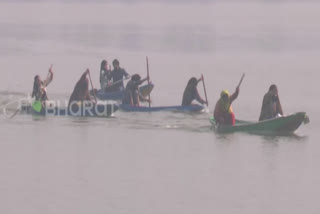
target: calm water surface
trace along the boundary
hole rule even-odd
[[[320,4],[314,2],[302,3],[296,2],[264,3],[260,1],[216,3],[149,3],[145,2],[129,3],[79,3],[72,1],[68,3],[19,3],[0,2],[0,106],[31,94],[34,75],[39,74],[45,78],[50,63],[54,65],[54,82],[47,88],[51,99],[67,99],[80,75],[87,67],[91,69],[94,85],[98,87],[99,67],[102,59],[112,60],[118,57],[122,66],[131,74],[146,75],[145,57],[149,56],[151,78],[156,86],[152,94],[153,105],[176,105],[181,103],[183,90],[190,77],[204,74],[207,86],[211,115],[216,101],[222,89],[234,90],[243,72],[247,73],[239,97],[233,105],[237,118],[254,120],[258,118],[263,96],[271,83],[278,85],[285,114],[306,110],[312,122],[298,129],[296,136],[282,137],[257,136],[245,134],[218,135],[211,130],[207,114],[141,113],[132,113],[117,112],[113,118],[104,119],[76,118],[41,118],[19,115],[11,120],[0,118],[0,213],[147,213],[280,213],[320,213],[320,206],[318,201],[320,173],[319,118],[318,114],[319,78],[320,27],[318,23]],[[201,85],[198,89],[203,96]]]

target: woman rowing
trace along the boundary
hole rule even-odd
[[[75,86],[71,96],[69,100],[68,107],[70,109],[74,112],[77,112],[79,108],[79,106],[82,106],[86,100],[88,104],[89,103],[92,103],[93,105],[93,101],[91,99],[89,92],[89,81],[87,77],[87,76],[90,72],[88,68],[83,74],[80,79]]]
[[[279,97],[278,92],[277,86],[274,84],[272,84],[269,88],[268,92],[264,95],[261,111],[259,119],[259,121],[270,119],[277,117],[279,115],[283,115],[283,112]]]
[[[33,90],[32,94],[32,98],[35,98],[35,101],[32,106],[35,111],[40,112],[42,108],[43,107],[45,106],[45,102],[46,100],[47,102],[48,98],[46,87],[51,83],[53,79],[53,75],[52,66],[50,66],[48,74],[46,79],[42,81],[39,75],[36,75],[34,78]]]
[[[231,105],[236,98],[238,97],[239,93],[239,85],[236,89],[236,90],[230,97],[230,93],[226,90],[223,90],[220,95],[220,99],[217,102],[214,111],[214,117],[216,121],[217,124],[222,125],[234,125],[235,123],[235,116]]]
[[[182,106],[186,106],[191,105],[194,100],[196,100],[200,103],[203,104],[207,104],[207,103],[204,99],[203,100],[199,94],[198,89],[197,91],[197,86],[200,81],[202,81],[202,78],[198,79],[198,80],[194,77],[192,77],[188,82],[188,83],[184,91],[182,103]]]
[[[127,84],[125,89],[125,93],[124,97],[122,101],[123,104],[134,106],[140,106],[140,101],[144,102],[148,102],[150,100],[145,98],[141,95],[141,94],[138,87],[144,82],[148,79],[146,78],[145,78],[141,80],[141,76],[138,74],[134,74],[131,78],[131,79]]]

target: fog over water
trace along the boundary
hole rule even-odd
[[[18,115],[11,120],[0,117],[0,213],[193,213],[300,213],[318,213],[320,209],[318,201],[320,173],[318,165],[320,161],[319,130],[319,75],[320,31],[319,18],[320,4],[315,1],[178,1],[29,1],[0,1],[0,106],[31,94],[35,74],[46,77],[49,66],[53,63],[54,79],[47,89],[50,99],[68,100],[75,84],[86,68],[90,68],[94,86],[99,87],[99,70],[101,61],[106,58],[110,64],[116,57],[128,73],[146,76],[146,55],[149,59],[151,80],[156,85],[151,95],[153,106],[181,104],[183,91],[187,82],[192,76],[199,77],[203,74],[205,78],[211,115],[221,90],[226,89],[233,92],[242,74],[247,73],[233,107],[237,118],[248,120],[258,120],[263,96],[272,82],[277,84],[285,114],[306,111],[312,123],[300,127],[295,136],[279,137],[257,136],[246,134],[219,135],[210,130],[209,114],[153,113],[133,113],[117,112],[113,118],[103,119],[81,118],[38,118],[27,115]],[[199,92],[204,96],[202,85],[198,85]]]

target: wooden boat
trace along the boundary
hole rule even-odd
[[[152,107],[138,106],[140,107],[123,104],[120,104],[122,105],[119,105],[120,110],[127,112],[157,112],[162,111],[181,112],[200,112],[204,111],[204,106],[195,104],[194,105],[184,106],[166,106]]]
[[[217,125],[215,119],[212,117],[210,117],[210,121],[214,129],[219,133],[223,133],[244,132],[256,134],[280,134],[278,135],[287,134],[291,134],[295,132],[303,122],[307,123],[309,120],[305,112],[299,112],[294,114],[293,114],[263,121],[256,122],[252,122],[237,120],[235,125],[231,126],[221,126]]]
[[[101,100],[122,100],[122,99],[124,95],[124,91],[110,92],[105,92],[101,90],[98,90],[97,94],[97,98]],[[149,95],[153,89],[154,88],[154,84],[151,83],[143,86],[142,86],[139,88],[141,95],[145,97]]]
[[[27,114],[45,116],[64,116],[85,117],[109,117],[120,108],[115,104],[109,104],[103,105],[99,104],[97,105],[92,106],[94,107],[89,107],[77,108],[77,109],[73,111],[69,109],[66,106],[65,108],[55,107],[43,109],[39,112],[38,112],[30,105],[22,105],[20,111],[23,114]]]

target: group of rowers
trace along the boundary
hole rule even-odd
[[[111,92],[124,91],[124,95],[122,100],[122,104],[134,106],[140,106],[140,102],[151,102],[150,98],[146,98],[142,96],[139,90],[139,86],[144,82],[148,80],[148,78],[142,79],[138,73],[131,76],[122,68],[121,68],[118,60],[114,59],[112,63],[113,67],[112,71],[106,60],[101,61],[100,74],[100,82],[101,90],[105,92]],[[215,107],[213,115],[218,125],[235,125],[235,115],[232,108],[232,104],[239,94],[239,85],[233,94],[231,94],[226,90],[222,91]],[[73,110],[76,109],[85,102],[89,102],[96,104],[97,101],[92,99],[92,93],[95,97],[97,90],[93,89],[90,93],[88,75],[90,76],[90,72],[88,68],[82,75],[80,79],[76,84],[68,102],[68,108]],[[272,84],[266,94],[264,96],[259,121],[271,119],[283,114],[282,108],[278,94],[278,90],[276,85]],[[35,101],[40,102],[43,107],[45,107],[45,103],[48,99],[46,88],[53,80],[53,74],[52,67],[51,65],[47,78],[42,81],[39,75],[35,75],[32,95],[35,99]],[[203,105],[208,105],[208,101],[203,99],[199,94],[197,87],[199,82],[203,81],[203,77],[199,79],[192,77],[188,82],[183,94],[182,106],[192,105],[194,99]],[[128,79],[131,78],[127,83],[125,88],[124,85],[124,80]]]
[[[123,91],[125,92],[123,98],[122,103],[130,105],[139,106],[141,101],[146,102],[150,101],[141,95],[138,89],[139,85],[148,80],[147,78],[141,79],[141,75],[137,74],[132,75],[125,88],[124,85],[124,80],[129,79],[130,75],[122,68],[120,66],[119,60],[116,59],[112,61],[113,69],[112,71],[107,62],[105,59],[101,62],[100,75],[100,80],[101,90],[105,92],[112,92]],[[68,108],[77,109],[77,105],[81,104],[81,106],[84,101],[89,102],[96,103],[96,99],[92,99],[92,95],[96,95],[97,89],[89,90],[89,81],[88,76],[91,74],[88,68],[82,75],[79,80],[76,84],[68,102]],[[53,72],[52,65],[49,69],[48,75],[46,79],[42,81],[39,75],[35,76],[34,80],[32,96],[36,101],[41,102],[43,108],[45,107],[45,103],[48,99],[46,87],[52,82],[53,78]]]

